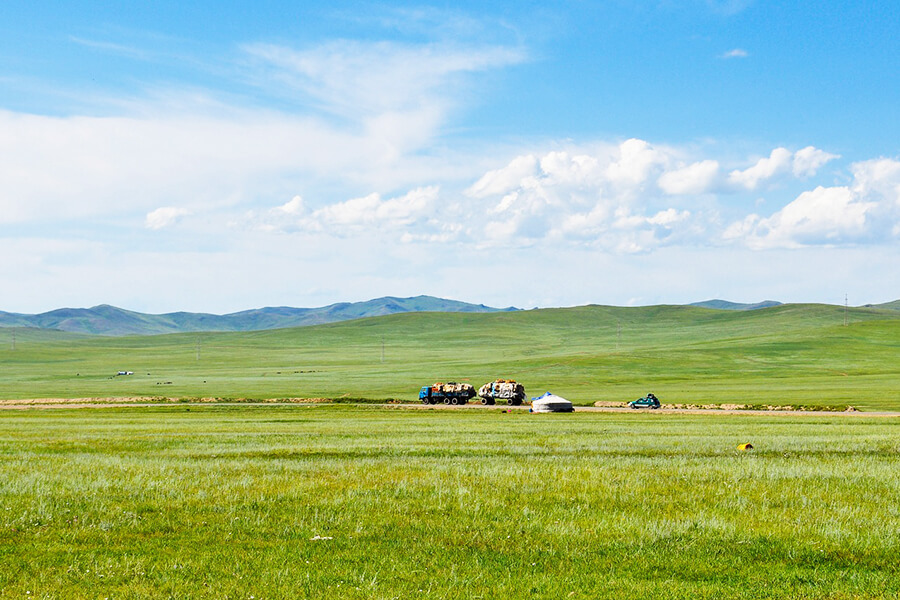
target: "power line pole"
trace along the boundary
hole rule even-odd
[[[196,340],[196,360],[198,361],[200,360],[201,346],[201,342],[199,336]]]
[[[382,334],[381,343],[381,362],[384,363],[385,355],[385,344],[384,337]]]
[[[844,321],[845,328],[848,324],[848,297],[846,293],[845,295],[845,300]]]

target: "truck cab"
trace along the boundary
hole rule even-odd
[[[431,386],[423,386],[420,390],[419,394],[419,398],[424,404],[428,404],[432,394],[432,390]]]

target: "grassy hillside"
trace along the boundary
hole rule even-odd
[[[476,386],[500,376],[522,380],[531,396],[550,390],[582,404],[633,399],[651,390],[666,402],[834,405],[900,409],[900,314],[891,310],[850,309],[847,327],[843,307],[816,305],[785,305],[756,311],[728,311],[672,306],[625,308],[599,306],[483,314],[420,313],[397,315],[310,327],[255,332],[186,334],[113,338],[76,337],[64,334],[19,330],[15,352],[11,349],[10,330],[0,332],[0,391],[1,398],[116,396],[192,396],[236,398],[335,397],[414,400],[419,386],[436,381],[467,381]],[[118,370],[134,371],[134,376],[114,377]]]
[[[876,305],[867,305],[867,307],[874,308],[883,309],[900,310],[900,300],[896,300],[894,301]]]

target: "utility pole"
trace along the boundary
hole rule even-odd
[[[385,355],[385,348],[384,335],[382,335],[381,342],[381,363],[384,363]]]
[[[844,327],[848,326],[848,297],[846,293],[845,296],[845,301],[844,322]]]
[[[201,343],[200,338],[199,336],[196,340],[196,360],[199,361],[200,359],[201,347]]]

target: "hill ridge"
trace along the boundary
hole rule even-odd
[[[101,304],[88,308],[60,308],[33,315],[0,311],[0,327],[29,327],[108,336],[145,335],[210,331],[254,331],[323,324],[369,317],[411,312],[499,312],[520,310],[514,307],[498,308],[423,295],[406,298],[389,296],[358,302],[342,302],[314,308],[297,308],[286,306],[256,308],[219,315],[210,313],[196,313],[184,311],[156,314],[147,314],[120,308],[107,304]]]
[[[767,300],[755,303],[737,303],[719,299],[712,299],[704,301],[692,303],[687,306],[724,310],[756,310],[764,308],[769,308],[782,305],[779,301]]]

